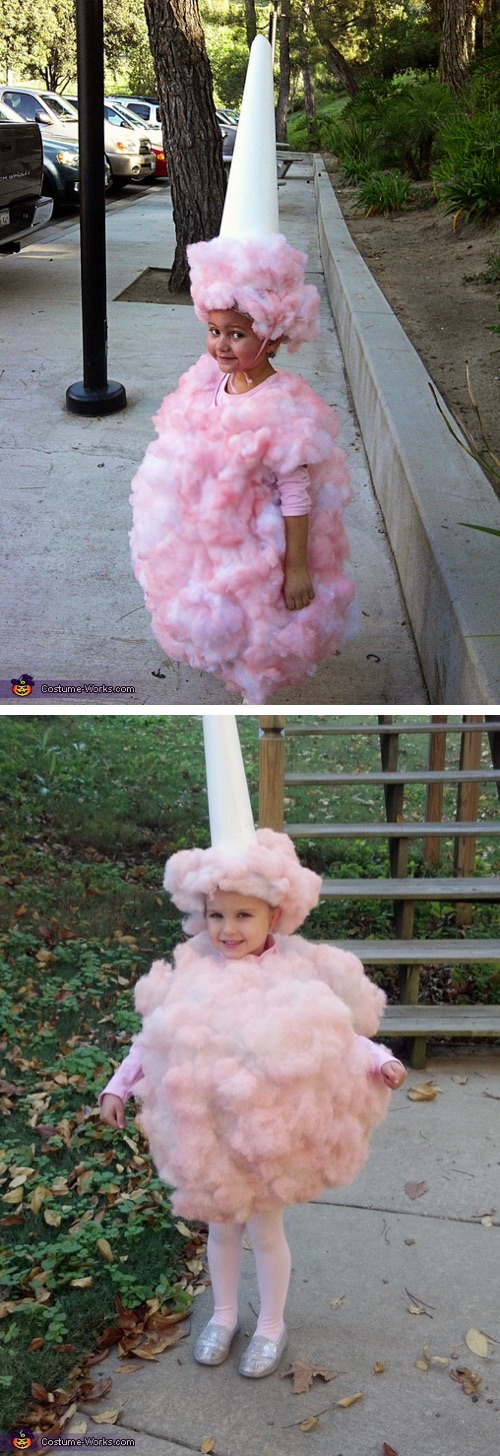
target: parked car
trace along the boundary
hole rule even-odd
[[[19,252],[21,238],[30,236],[50,220],[53,208],[53,200],[42,193],[43,173],[42,143],[40,129],[35,123],[29,125],[16,119],[0,101],[0,253]]]
[[[156,159],[156,178],[168,178],[168,165],[164,149],[162,128],[160,124],[151,125],[150,123],[141,121],[138,116],[123,103],[119,102],[114,98],[105,97],[105,105],[112,105],[116,111],[120,113],[129,124],[138,129],[141,135],[145,135],[149,140]]]
[[[151,127],[139,120],[137,116],[131,112],[123,105],[114,101],[110,103],[109,98],[105,98],[105,109],[110,106],[123,118],[127,125],[138,131],[141,136],[146,136],[150,143],[156,162],[155,177],[168,177],[168,168],[163,143],[162,126]]]
[[[108,98],[110,101],[119,103],[133,113],[149,127],[161,126],[161,118],[160,109],[157,101],[150,98],[118,96],[115,95]]]
[[[72,141],[78,141],[78,112],[68,100],[48,91],[40,91],[26,85],[0,86],[0,99],[4,99],[24,120],[37,121],[41,127],[56,129],[58,135]],[[114,125],[105,122],[104,129],[105,152],[111,171],[114,188],[118,190],[133,181],[142,181],[154,175],[156,165],[150,144],[146,138],[142,139],[132,129],[125,126],[118,136],[122,123],[121,117]]]
[[[149,125],[161,123],[160,111],[158,102],[152,98],[115,96],[108,99],[127,107],[127,111],[132,111],[139,118]],[[223,141],[223,157],[225,162],[230,162],[233,154],[237,125],[237,113],[232,113],[232,118],[229,117],[229,113],[224,110],[217,110],[216,113],[222,133]]]
[[[43,193],[53,199],[54,207],[73,205],[77,205],[79,201],[79,151],[77,142],[54,134],[47,128],[41,133],[43,153]],[[111,183],[111,171],[103,153],[105,191],[109,190]],[[14,111],[2,101],[0,104],[11,120],[19,124],[19,119]],[[24,126],[32,123],[23,122]]]

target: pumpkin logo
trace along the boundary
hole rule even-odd
[[[32,1447],[33,1443],[33,1434],[26,1428],[21,1428],[13,1433],[11,1437],[11,1442],[16,1451],[25,1451]]]
[[[12,691],[16,696],[28,696],[32,691],[34,685],[34,681],[30,675],[25,673],[21,675],[19,679],[11,679]]]

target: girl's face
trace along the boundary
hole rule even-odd
[[[276,925],[280,916],[280,908],[273,908],[261,899],[243,895],[234,891],[217,891],[207,899],[207,929],[210,941],[227,960],[238,960],[249,954],[260,955],[264,951],[269,933]]]
[[[269,342],[262,350],[262,342],[253,331],[251,319],[234,310],[211,311],[208,323],[207,347],[210,354],[217,362],[221,370],[228,373],[238,370],[249,372],[258,359],[259,364],[267,361],[267,349],[273,347]]]

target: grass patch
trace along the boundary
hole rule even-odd
[[[163,863],[174,850],[208,840],[201,724],[197,716],[26,716],[3,719],[0,759],[5,825],[0,861],[1,904],[0,911],[0,1103],[4,1114],[0,1156],[0,1245],[3,1267],[0,1339],[4,1369],[0,1381],[0,1430],[27,1420],[33,1380],[50,1389],[70,1384],[76,1361],[94,1347],[100,1332],[116,1319],[116,1302],[135,1310],[154,1297],[171,1312],[182,1311],[192,1298],[193,1276],[185,1266],[185,1239],[173,1220],[167,1191],[157,1178],[130,1108],[125,1132],[116,1135],[97,1118],[97,1098],[139,1024],[133,1009],[133,985],[157,954],[169,956],[180,935],[180,918],[161,889]],[[288,821],[385,819],[383,789],[359,784],[347,788],[287,786],[285,808]],[[287,771],[358,771],[379,767],[377,737],[355,734],[347,738],[287,739]],[[325,843],[306,836],[298,848],[303,859],[327,877],[375,877],[389,872],[385,840]],[[310,938],[387,936],[392,927],[390,906],[361,901],[321,904],[306,924]],[[500,999],[497,967],[452,972],[458,996],[467,999]],[[415,907],[417,935],[461,935],[450,909],[431,903]],[[257,718],[238,720],[252,798],[257,813]],[[401,740],[400,765],[409,769],[425,766],[427,737],[414,735]],[[498,912],[491,906],[475,907],[472,935],[497,934]],[[490,874],[499,869],[497,845],[478,842],[477,873]],[[407,788],[405,818],[422,818],[426,791]],[[480,815],[492,818],[498,811],[497,791],[489,785],[481,795]],[[419,840],[410,845],[410,873],[426,873]],[[448,766],[456,766],[458,737],[449,735]],[[446,789],[444,816],[454,817],[455,793]],[[452,849],[446,846],[439,872],[452,873]],[[433,995],[444,994],[430,973],[424,980]],[[391,972],[376,977],[393,994]],[[335,720],[352,726],[357,721],[340,716]]]

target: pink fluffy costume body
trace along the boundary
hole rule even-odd
[[[221,377],[218,364],[206,354],[181,378],[178,388],[165,398],[155,419],[158,437],[149,447],[133,483],[131,548],[135,573],[144,590],[154,633],[168,657],[210,672],[254,703],[271,701],[274,691],[303,681],[356,630],[355,588],[344,566],[350,551],[341,516],[351,494],[344,452],[334,445],[339,426],[334,412],[299,377],[281,370],[247,393],[234,395],[217,389]],[[305,464],[309,470],[312,503],[309,521],[308,565],[316,598],[301,611],[289,611],[283,596],[285,533],[277,483]]]
[[[128,1056],[108,1087],[123,1097],[132,1089],[142,1103],[141,1119],[160,1177],[174,1189],[173,1208],[179,1214],[208,1221],[244,1223],[255,1215],[316,1197],[324,1188],[351,1183],[367,1159],[371,1131],[384,1119],[390,1095],[379,1068],[393,1054],[366,1039],[377,1031],[386,995],[367,978],[356,956],[291,933],[318,900],[320,878],[299,864],[289,837],[259,829],[254,847],[234,856],[217,849],[179,852],[168,863],[164,882],[178,907],[191,913],[185,927],[193,937],[174,952],[174,969],[161,960],[136,985],[136,1004],[144,1023]],[[203,928],[205,898],[216,886],[262,897],[281,908],[280,929],[263,953],[228,962],[213,945]]]

